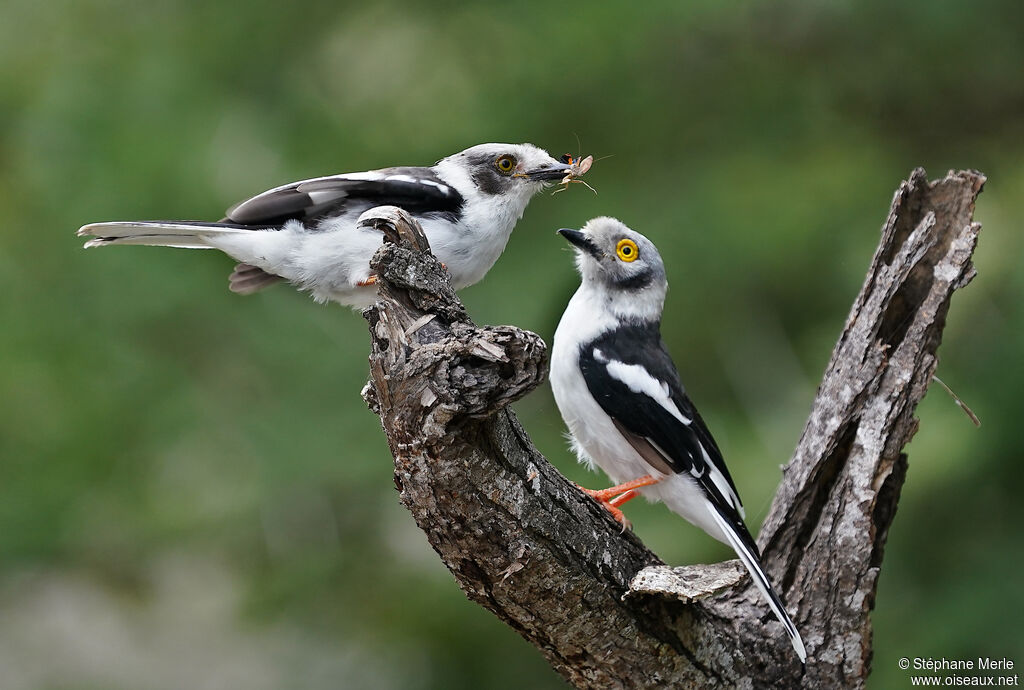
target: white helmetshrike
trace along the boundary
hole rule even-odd
[[[640,493],[652,500],[662,500],[670,509],[734,549],[777,618],[781,621],[802,663],[807,658],[802,639],[761,566],[759,550],[743,521],[743,509],[735,485],[713,438],[684,389],[659,331],[667,284],[663,262],[654,244],[612,217],[592,219],[580,231],[565,229],[559,231],[574,247],[582,284],[570,300],[557,328],[552,349],[550,379],[557,404],[571,435],[572,445],[582,463],[599,466],[619,486],[602,491],[587,491],[624,522],[619,506]]]
[[[218,249],[240,262],[230,277],[230,290],[247,295],[282,279],[310,292],[317,301],[333,301],[359,308],[372,304],[377,296],[368,262],[383,240],[380,231],[356,224],[361,213],[375,206],[392,205],[405,209],[420,222],[434,254],[448,269],[457,290],[479,281],[495,263],[532,197],[548,183],[565,177],[574,167],[531,144],[490,144],[478,145],[444,158],[431,167],[398,167],[328,176],[292,183],[263,192],[232,207],[221,221],[135,221],[95,223],[83,226],[77,234],[91,237],[85,247],[125,244],[165,246],[199,249]]]

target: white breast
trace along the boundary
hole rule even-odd
[[[510,193],[499,195],[485,194],[478,189],[466,170],[447,158],[439,162],[434,169],[439,178],[461,194],[464,201],[459,224],[453,224],[441,219],[422,222],[433,253],[448,267],[453,279],[453,286],[458,289],[474,284],[483,278],[504,251],[511,234],[533,195],[541,187],[523,184]]]
[[[615,326],[616,322],[600,302],[602,296],[581,287],[572,298],[555,332],[551,356],[550,379],[556,403],[571,435],[572,446],[580,462],[593,469],[595,465],[607,474],[615,485],[647,475],[660,476],[629,444],[591,394],[579,367],[580,347]],[[665,502],[670,509],[726,544],[726,538],[709,512],[706,499],[689,473],[671,475],[659,483],[639,490],[648,500]]]
[[[581,462],[589,466],[597,465],[617,484],[651,473],[652,469],[619,433],[613,422],[590,393],[579,367],[580,347],[615,326],[615,320],[594,300],[602,299],[582,286],[571,299],[554,335],[551,360],[550,379],[556,403],[571,435],[573,448]]]

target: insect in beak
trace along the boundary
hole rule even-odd
[[[562,163],[568,166],[565,176],[559,182],[560,187],[552,193],[555,194],[568,189],[570,183],[581,183],[596,194],[596,190],[586,182],[578,178],[587,173],[593,165],[594,161],[593,156],[589,155],[581,159],[575,158],[569,154],[564,154],[561,158]]]

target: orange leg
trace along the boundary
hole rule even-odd
[[[608,501],[608,505],[614,507],[618,507],[633,499],[640,495],[636,490],[630,490]]]
[[[614,498],[632,491],[632,490],[659,483],[664,478],[655,478],[650,475],[646,475],[637,479],[602,490],[591,490],[580,487],[583,492],[589,495],[599,502],[604,503],[610,502]]]
[[[610,512],[615,519],[625,527],[629,524],[619,506],[638,496],[637,489],[659,483],[665,478],[655,478],[649,474],[639,478],[616,486],[601,490],[592,490],[579,487],[582,491],[593,498]]]

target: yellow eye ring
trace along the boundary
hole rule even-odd
[[[638,256],[638,248],[635,242],[629,239],[622,239],[617,243],[616,252],[619,259],[625,262],[633,262]]]
[[[508,174],[512,172],[515,166],[516,162],[514,157],[510,155],[504,155],[495,160],[495,166],[500,173]]]

